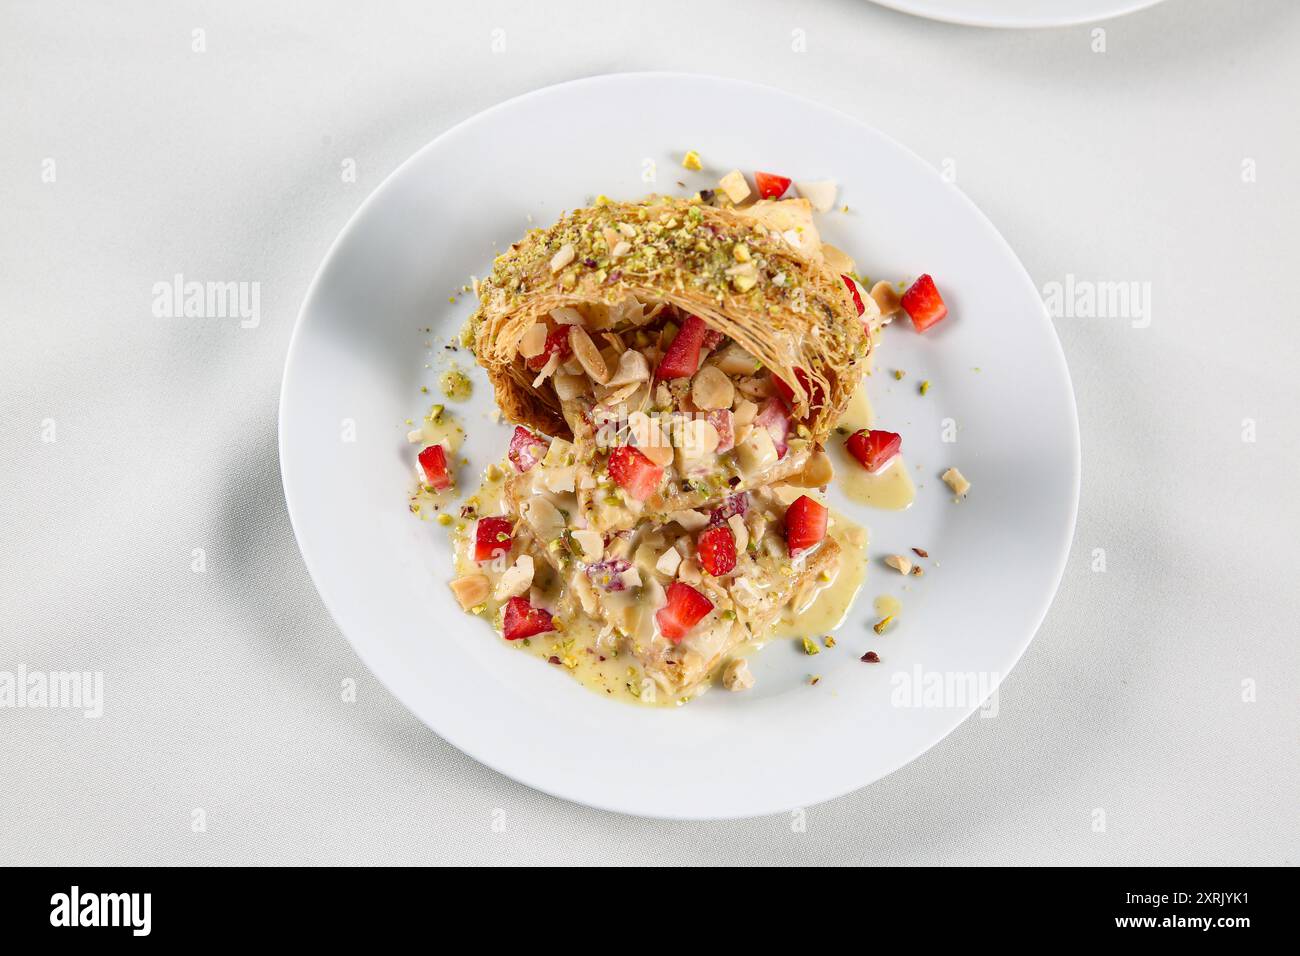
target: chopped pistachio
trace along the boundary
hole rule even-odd
[[[919,389],[919,393],[923,396],[927,394],[929,390],[930,386],[929,380],[925,380],[920,383]]]
[[[883,634],[892,622],[894,618],[893,614],[883,618],[872,627],[876,634]]]
[[[803,651],[807,655],[812,656],[820,653],[820,649],[809,637],[802,638]]]
[[[702,170],[702,164],[700,156],[697,151],[691,150],[684,155],[681,165],[685,168],[692,171],[698,171]]]
[[[829,649],[836,646],[836,642],[833,636],[830,635],[826,635],[823,640],[825,647]]]

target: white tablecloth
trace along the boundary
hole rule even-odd
[[[909,18],[861,0],[716,6],[691,0],[644,5],[294,2],[4,3],[0,22],[0,670],[103,672],[103,717],[68,709],[0,707],[0,861],[15,863],[1004,863],[1295,863],[1300,842],[1297,536],[1299,309],[1293,292],[1300,249],[1300,5],[1287,0],[1176,0],[1104,25],[1104,53],[1092,26],[1023,33],[960,28]],[[575,76],[649,68],[712,72],[776,84],[863,117],[954,175],[1014,246],[1037,283],[1149,282],[1149,314],[1057,320],[1077,394],[1084,446],[1083,496],[1073,553],[1053,609],[1024,659],[1002,687],[998,718],[970,720],[920,760],[865,790],[808,811],[802,832],[789,817],[684,825],[599,813],[531,791],[465,757],[420,725],[369,676],[327,615],[300,561],[285,513],[276,460],[277,388],[292,325],[307,285],[332,239],[365,196],[410,153],[454,123],[509,96]],[[155,316],[154,283],[187,278],[260,282],[260,323]]]

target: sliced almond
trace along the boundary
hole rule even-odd
[[[706,365],[699,370],[692,381],[691,396],[697,408],[704,410],[730,409],[734,398],[735,388],[728,376],[716,366]]]
[[[832,244],[823,242],[822,249],[827,265],[832,271],[842,274],[851,274],[857,272],[855,261],[845,252]]]
[[[733,514],[728,518],[727,523],[733,534],[736,552],[743,555],[748,545],[749,539],[749,532],[744,517],[738,514]]]
[[[533,558],[528,554],[518,556],[513,566],[503,573],[494,592],[494,598],[498,601],[504,601],[510,598],[522,595],[531,588],[535,571]]]
[[[609,372],[604,359],[585,329],[578,325],[572,325],[570,329],[569,339],[572,350],[585,372],[595,381],[601,384],[608,384]]]
[[[617,242],[611,251],[611,258],[618,259],[627,256],[631,251],[632,248],[631,243],[626,240],[622,240]]]
[[[836,182],[829,181],[803,182],[794,182],[795,187],[799,195],[807,199],[815,211],[825,213],[834,207],[838,187]]]
[[[752,423],[756,416],[758,409],[758,404],[743,398],[736,402],[733,412],[734,425],[747,425]]]
[[[569,306],[562,306],[551,310],[550,316],[557,324],[564,325],[583,325],[584,317],[576,308]]]
[[[535,323],[524,333],[519,342],[518,350],[520,355],[525,358],[532,358],[539,355],[544,351],[546,338],[548,333],[546,324],[541,323]]]
[[[755,683],[755,677],[749,668],[746,658],[737,658],[729,662],[725,667],[722,673],[722,683],[725,689],[734,692],[741,692],[753,687]]]
[[[674,547],[669,547],[659,557],[656,563],[655,567],[658,572],[670,578],[675,577],[679,565],[682,559],[680,552]]]
[[[901,555],[889,555],[884,558],[884,563],[904,575],[909,574],[912,569],[912,562],[907,558]]]
[[[883,316],[888,317],[896,313],[901,306],[901,299],[894,285],[886,281],[882,280],[875,283],[870,291],[870,296],[877,304]]]
[[[490,581],[484,574],[470,574],[450,581],[450,587],[461,607],[467,611],[485,602],[490,592]]]
[[[576,253],[574,246],[571,244],[564,244],[553,256],[550,261],[550,268],[552,273],[558,272],[574,260]]]
[[[563,401],[570,400],[586,393],[590,390],[590,381],[585,374],[572,374],[565,373],[556,375],[554,385],[557,397]]]
[[[818,449],[812,453],[801,472],[787,480],[790,484],[805,488],[814,488],[826,486],[832,481],[834,474],[833,465],[830,458],[825,451]]]
[[[573,542],[578,546],[583,560],[588,563],[598,562],[602,559],[604,551],[603,537],[598,532],[588,529],[572,531]]]
[[[667,515],[667,519],[680,525],[685,531],[692,532],[699,530],[708,525],[709,515],[699,511],[689,510],[672,511]]]
[[[641,352],[630,349],[625,351],[619,356],[617,369],[608,380],[606,384],[613,386],[649,381],[650,376],[650,369],[646,358]]]
[[[538,388],[556,371],[559,366],[559,358],[558,353],[553,353],[534,380],[532,384],[532,388]]]

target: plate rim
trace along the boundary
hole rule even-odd
[[[536,88],[495,103],[447,127],[392,169],[361,202],[331,242],[304,293],[286,349],[277,409],[277,458],[285,504],[297,548],[314,587],[333,623],[371,675],[424,727],[472,759],[521,785],[578,805],[638,818],[680,821],[755,819],[785,812],[789,807],[762,811],[650,812],[624,807],[538,783],[505,768],[426,723],[417,709],[372,666],[371,655],[344,628],[334,602],[318,575],[319,566],[306,545],[296,512],[293,482],[285,466],[286,413],[290,384],[306,321],[307,311],[345,239],[352,233],[363,216],[405,169],[461,129],[488,120],[496,113],[527,100],[570,87],[639,79],[646,80],[666,79],[720,83],[762,94],[774,94],[831,112],[841,120],[882,139],[931,174],[938,174],[921,156],[880,129],[837,108],[772,85],[710,73],[650,70],[592,74]],[[1009,665],[999,673],[988,695],[967,709],[953,708],[953,720],[932,740],[872,778],[800,804],[809,808],[854,793],[896,772],[935,748],[986,703],[1017,665],[1040,630],[1060,588],[1075,538],[1081,487],[1081,445],[1077,401],[1063,346],[1038,290],[1019,256],[984,212],[956,184],[946,184],[1018,267],[1020,279],[1033,293],[1054,348],[1051,353],[1068,395],[1070,470],[1068,531],[1057,556],[1052,588],[1045,589],[1029,632],[1019,641]]]
[[[1103,22],[1130,15],[1155,6],[1165,0],[1123,0],[1116,9],[1105,12],[1070,14],[1060,17],[1045,16],[1041,17],[1029,16],[1010,17],[1005,15],[989,14],[936,13],[918,10],[912,0],[871,0],[876,4],[892,11],[927,20],[955,25],[991,29],[1035,30],[1077,26]]]

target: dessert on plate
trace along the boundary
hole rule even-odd
[[[784,614],[803,613],[836,588],[841,616],[863,574],[865,532],[826,506],[818,494],[834,475],[827,445],[837,439],[868,473],[898,465],[899,436],[863,427],[844,440],[834,433],[863,379],[876,335],[904,303],[886,282],[868,291],[858,284],[851,259],[820,239],[809,197],[781,199],[790,181],[759,173],[757,202],[738,172],[716,192],[622,203],[602,199],[528,234],[495,260],[463,337],[486,372],[503,416],[515,426],[505,456],[462,508],[453,591],[464,609],[494,621],[506,640],[537,651],[603,692],[651,701],[688,699],[720,678],[732,690],[752,684],[743,655],[770,637]],[[452,486],[448,453],[456,449],[432,417],[419,433],[422,485],[436,495]]]

